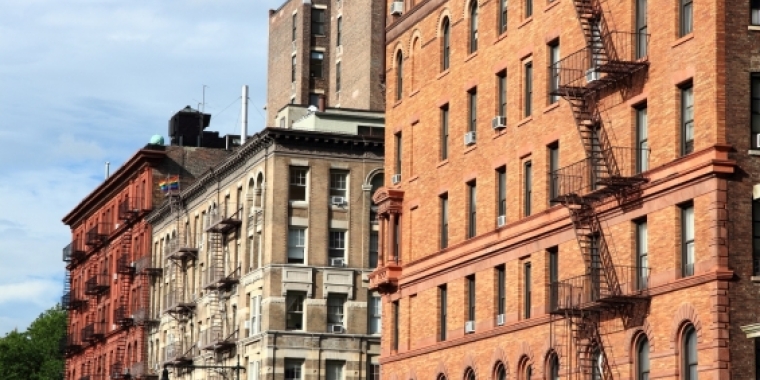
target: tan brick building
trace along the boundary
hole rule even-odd
[[[489,1],[469,0],[387,1],[386,42],[387,109],[386,186],[373,196],[379,205],[381,260],[370,278],[371,287],[382,292],[386,311],[381,358],[383,379],[697,379],[752,379],[757,378],[756,341],[747,338],[740,327],[758,336],[757,276],[760,272],[758,245],[752,238],[760,235],[760,192],[752,190],[760,177],[757,136],[760,130],[760,3],[737,2],[553,0]]]
[[[234,155],[180,192],[170,194],[165,204],[147,217],[153,225],[153,259],[164,266],[164,277],[152,287],[152,314],[161,322],[149,337],[148,355],[154,367],[170,367],[172,379],[212,379],[233,378],[232,370],[191,369],[191,365],[234,366],[241,360],[247,379],[365,379],[379,373],[380,335],[380,297],[368,290],[368,276],[377,259],[377,230],[370,193],[383,185],[383,113],[339,110],[308,111],[305,106],[288,106],[277,117],[288,118],[289,129],[267,128],[250,138]]]
[[[364,0],[315,0],[311,1],[286,0],[277,10],[270,10],[267,102],[268,124],[280,127],[287,127],[282,120],[276,120],[276,116],[287,104],[310,105],[317,106],[321,96],[329,107],[380,111],[384,110],[384,90],[381,84],[383,71],[385,5],[382,1]]]

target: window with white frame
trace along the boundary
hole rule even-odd
[[[303,359],[295,359],[285,358],[285,370],[284,376],[285,380],[302,380],[302,373]]]
[[[343,380],[343,369],[345,364],[346,363],[342,361],[328,360],[326,362],[326,380]]]
[[[338,294],[330,293],[327,299],[327,324],[328,332],[332,332],[332,326],[344,326],[344,307],[346,300],[346,295],[342,294]]]
[[[308,168],[304,167],[290,167],[289,201],[306,201],[306,196]]]
[[[382,327],[381,323],[382,307],[382,300],[380,296],[376,294],[370,294],[369,301],[369,308],[368,312],[369,316],[369,334],[380,334]]]
[[[367,379],[370,380],[380,380],[380,366],[378,362],[377,361],[377,357],[368,357],[368,371]]]
[[[692,276],[694,273],[695,253],[694,244],[695,239],[694,218],[694,207],[692,203],[681,206],[681,242],[682,275],[683,277]]]
[[[287,315],[286,318],[286,328],[289,330],[303,330],[303,321],[304,303],[306,296],[305,292],[288,291],[286,298]]]
[[[345,259],[346,235],[346,231],[332,230],[329,233],[329,256],[330,260],[335,259]]]
[[[305,239],[306,229],[304,228],[291,227],[288,232],[288,263],[295,264],[304,264],[306,237]]]
[[[344,170],[330,170],[330,197],[340,197],[347,198],[348,178],[348,172]]]
[[[247,372],[248,374],[248,380],[259,380],[260,376],[260,362],[256,361],[250,361],[249,364]]]
[[[261,295],[251,297],[251,314],[250,323],[249,336],[252,336],[260,332],[261,320]]]
[[[750,0],[751,6],[751,24],[755,26],[760,25],[760,0]]]

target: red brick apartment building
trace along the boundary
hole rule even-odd
[[[385,380],[439,379],[759,379],[757,346],[760,270],[760,145],[760,3],[756,1],[650,0],[454,0],[386,1],[387,108],[386,185],[375,194],[381,225],[381,260],[370,278],[371,287],[384,293],[382,376]]]
[[[161,275],[161,266],[151,262],[151,227],[144,219],[146,214],[164,200],[157,184],[169,175],[181,174],[186,184],[229,155],[229,150],[155,145],[150,144],[140,150],[65,216],[63,222],[71,228],[72,242],[63,249],[63,260],[67,263],[62,304],[69,311],[67,333],[63,348],[65,356],[65,380],[124,379],[128,373],[132,379],[158,378],[154,368],[147,368],[147,330],[157,323],[149,317],[149,287],[154,278]]]

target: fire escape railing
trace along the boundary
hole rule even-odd
[[[101,222],[97,223],[87,230],[85,239],[86,245],[93,247],[97,247],[103,245],[107,240],[111,232],[111,223]]]
[[[100,274],[96,274],[90,277],[85,283],[85,294],[90,296],[99,295],[106,292],[109,288],[109,275],[106,273],[102,273]]]

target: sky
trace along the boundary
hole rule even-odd
[[[59,302],[62,292],[64,269],[62,250],[70,241],[69,229],[60,220],[84,197],[103,181],[105,162],[110,162],[112,173],[156,134],[167,136],[167,120],[186,105],[196,107],[205,99],[205,112],[212,114],[210,129],[222,134],[239,133],[241,85],[250,85],[249,134],[263,128],[265,119],[268,10],[279,7],[284,0],[3,0],[0,15],[0,337],[15,328],[23,330],[41,313]]]

